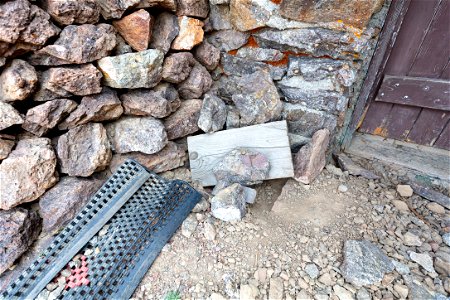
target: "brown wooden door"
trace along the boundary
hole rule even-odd
[[[411,0],[385,69],[384,76],[376,96],[371,101],[359,131],[394,139],[450,150],[450,69],[449,65],[450,57],[450,0]]]

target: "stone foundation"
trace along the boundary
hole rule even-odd
[[[13,230],[5,236],[0,249],[0,273],[8,269],[33,241],[41,227],[33,224],[42,224],[47,233],[57,232],[75,214],[99,185],[99,178],[106,178],[125,158],[133,157],[157,173],[184,166],[187,160],[185,136],[257,124],[284,119],[288,121],[292,147],[297,148],[306,143],[317,130],[327,128],[331,134],[330,139],[335,141],[355,100],[387,9],[383,0],[324,0],[316,1],[294,0],[68,0],[11,0],[0,3],[0,210],[0,224],[14,225]],[[65,201],[57,201],[62,193]]]

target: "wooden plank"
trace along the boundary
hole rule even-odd
[[[444,80],[399,76],[390,76],[386,75],[382,83],[376,98],[375,101],[377,101],[415,106],[441,110],[450,111],[450,80]]]
[[[442,131],[450,119],[450,113],[442,111],[427,109],[423,109],[420,115],[417,119],[406,140],[406,141],[424,145],[432,146],[439,137]]]
[[[386,124],[384,127],[386,133],[385,137],[401,140],[404,140],[408,135],[413,126],[421,111],[421,108],[396,104],[395,103],[387,119]]]
[[[345,131],[344,138],[342,142],[342,148],[344,149],[350,145],[352,137],[361,121],[368,105],[375,95],[377,91],[383,75],[386,65],[386,64],[396,40],[404,18],[410,4],[410,0],[397,0],[391,2],[389,9],[383,28],[380,33],[375,52],[373,56],[365,79],[353,112],[352,119]]]
[[[386,163],[398,165],[419,171],[433,177],[436,177],[445,180],[450,180],[450,151],[393,140],[371,135],[356,133],[349,148],[345,150],[347,153],[369,159],[377,159]]]
[[[240,148],[244,148],[256,151],[264,154],[269,160],[271,168],[267,179],[271,179],[291,177],[294,175],[292,157],[287,131],[287,123],[286,120],[275,122],[221,131],[210,134],[206,134],[188,137],[188,146],[191,171],[193,180],[197,180],[204,186],[214,186],[217,182],[212,170],[217,163],[221,161],[226,154],[235,149]]]
[[[385,74],[394,75],[406,75],[413,64],[418,51],[427,33],[440,0],[413,0],[411,3],[405,16],[394,47],[390,56],[386,67]]]
[[[441,0],[435,15],[425,38],[415,59],[410,71],[408,73],[409,76],[438,78],[446,65],[450,55],[449,39],[450,35],[450,29],[449,25],[450,15],[450,0]]]
[[[372,102],[368,110],[359,130],[361,132],[369,133],[377,135],[386,137],[387,135],[385,128],[387,121],[393,106],[394,105],[390,103],[376,102]]]
[[[450,60],[449,60],[443,70],[440,76],[440,79],[450,79]]]
[[[444,149],[450,150],[450,122],[448,122],[444,129],[442,131],[439,137],[435,143],[434,146],[439,148]]]

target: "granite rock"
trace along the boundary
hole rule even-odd
[[[179,83],[187,79],[190,73],[196,62],[193,56],[190,52],[181,52],[177,53],[173,53],[167,56],[164,61],[162,73],[162,77],[165,81],[173,83]]]
[[[198,122],[198,127],[205,132],[213,132],[221,130],[224,126],[226,121],[227,115],[227,108],[224,102],[218,97],[211,94],[206,94],[204,98]]]
[[[203,41],[204,32],[202,28],[204,24],[203,22],[197,19],[184,16],[178,17],[179,33],[173,41],[171,48],[175,50],[191,50],[195,46],[199,44]]]
[[[174,113],[165,119],[164,124],[167,132],[167,136],[169,140],[177,139],[191,134],[199,130],[198,125],[198,120],[200,112],[202,105],[202,101],[198,99],[192,99],[188,100],[182,101],[180,108]]]
[[[9,66],[4,69],[0,76],[0,97],[1,101],[9,102],[10,101],[18,101],[27,99],[32,93],[35,89],[37,84],[38,79],[37,74],[33,66],[32,66],[25,61],[18,59],[14,59]]]
[[[153,27],[153,31],[149,46],[151,48],[157,49],[161,51],[165,54],[170,50],[173,41],[179,33],[180,29],[178,22],[178,18],[174,15],[167,12],[163,12],[155,18],[155,22]]]
[[[63,25],[80,24],[87,24],[85,23],[93,24],[98,23],[100,14],[100,8],[95,0],[44,0],[42,3],[44,8],[51,16],[56,22]]]
[[[210,74],[206,68],[200,63],[195,64],[186,80],[185,80],[178,85],[178,91],[180,95],[183,99],[191,99],[200,98],[204,93],[208,92],[212,85],[212,79]]]
[[[113,22],[113,25],[119,33],[132,48],[137,51],[142,51],[147,49],[151,37],[152,31],[152,24],[154,20],[150,14],[143,8],[124,17],[120,20]]]
[[[7,103],[3,102],[0,101],[0,130],[2,130],[11,126],[18,124],[22,124],[24,120],[22,116],[20,114],[14,107]]]

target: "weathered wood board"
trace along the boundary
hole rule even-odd
[[[446,180],[450,180],[450,151],[426,146],[412,144],[391,139],[387,139],[377,136],[365,134],[355,134],[350,146],[346,151],[347,153],[369,159],[378,159],[384,162],[398,165],[410,168],[421,172],[431,176]]]
[[[294,176],[292,157],[287,131],[287,121],[278,121],[269,123],[221,131],[214,133],[188,137],[188,147],[192,179],[198,181],[204,186],[214,186],[217,182],[212,170],[217,163],[223,159],[223,157],[231,151],[238,148],[245,148],[263,153],[269,160],[271,168],[267,179],[285,178]]]

